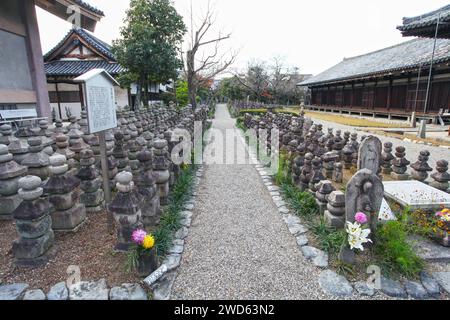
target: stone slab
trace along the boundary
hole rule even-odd
[[[449,294],[450,294],[450,272],[433,272],[432,275],[443,289]]]
[[[418,181],[412,180],[408,181],[390,181],[384,182],[385,196],[390,199],[398,203],[404,207],[410,207],[412,211],[421,209],[428,210],[438,210],[441,206],[450,207],[450,194],[441,191]]]
[[[450,263],[450,248],[442,246],[436,243],[431,240],[415,236],[408,237],[408,242],[412,245],[416,252],[419,257],[426,261],[431,262],[435,262]]]

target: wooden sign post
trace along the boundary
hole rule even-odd
[[[99,144],[101,156],[101,163],[103,186],[105,201],[105,207],[107,214],[108,227],[108,232],[112,234],[114,229],[114,220],[108,209],[108,207],[111,202],[111,193],[108,174],[108,168],[106,146],[105,131],[112,129],[117,127],[116,107],[115,98],[114,86],[119,86],[119,83],[107,72],[103,69],[94,69],[73,80],[82,84],[83,88],[84,101],[86,106],[89,134],[97,134],[99,138]]]

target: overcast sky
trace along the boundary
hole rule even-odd
[[[339,62],[344,58],[366,53],[411,39],[402,37],[396,26],[402,23],[402,17],[419,15],[449,4],[447,0],[380,0],[376,1],[362,0],[275,0],[215,0],[214,3],[217,14],[217,30],[232,32],[232,39],[224,45],[224,49],[231,48],[240,52],[234,68],[242,69],[251,59],[268,60],[274,56],[284,57],[289,64],[300,68],[300,72],[317,74]],[[119,37],[119,30],[130,0],[84,0],[105,12],[105,16],[97,26],[95,35],[108,43]],[[70,24],[38,8],[38,18],[42,44],[44,53],[58,43],[70,29]],[[177,9],[185,18],[185,23],[190,25],[189,14],[190,0],[174,0]],[[209,0],[193,0],[194,12],[199,16]]]

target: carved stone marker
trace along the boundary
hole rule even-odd
[[[6,145],[0,144],[0,220],[12,218],[12,214],[22,201],[17,192],[19,188],[18,186],[18,182],[23,175],[27,173],[27,168],[16,163],[13,159],[13,155],[8,152],[8,148]]]
[[[380,167],[381,161],[380,161],[382,150],[382,144],[379,138],[373,136],[369,136],[362,142],[359,149],[358,158],[358,170],[367,169],[371,170],[374,174],[378,174],[380,171]]]
[[[382,204],[384,193],[383,183],[378,176],[368,169],[361,169],[351,179],[347,185],[346,196],[346,222],[355,223],[355,216],[358,212],[362,212],[366,214],[368,221],[367,223],[371,231],[371,236],[375,235],[376,228],[378,221],[378,215]],[[351,250],[346,240],[341,249],[339,256],[340,260],[348,264],[354,264],[355,254],[353,250]],[[367,138],[363,143],[367,140],[371,138]]]
[[[114,214],[114,217],[118,225],[118,242],[115,248],[120,251],[127,251],[132,244],[132,240],[131,238],[133,231],[141,227],[142,227],[141,220],[141,211],[140,207],[142,199],[140,195],[136,192],[132,178],[133,178],[131,173],[125,171],[118,174],[116,177],[118,193],[112,202],[109,206],[109,210]]]
[[[35,266],[45,264],[48,259],[47,253],[52,246],[54,241],[54,234],[51,229],[52,221],[50,215],[50,206],[47,198],[42,198],[43,190],[41,187],[42,182],[40,178],[36,176],[27,176],[19,180],[19,195],[23,200],[14,212],[13,215],[16,223],[16,227],[20,237],[19,239],[13,242],[12,249],[16,265],[23,266]]]

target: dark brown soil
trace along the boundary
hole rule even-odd
[[[116,240],[116,232],[111,236],[107,231],[107,223],[106,214],[102,213],[89,216],[89,220],[75,233],[56,234],[55,241],[49,261],[45,266],[37,268],[20,268],[13,266],[14,259],[11,252],[12,242],[18,235],[15,229],[14,221],[0,221],[0,283],[5,284],[23,282],[28,284],[33,289],[41,289],[47,292],[51,286],[59,282],[66,281],[68,277],[67,270],[70,265],[79,266],[81,273],[81,281],[96,281],[102,278],[106,279],[107,283],[110,287],[127,283],[135,283],[141,281],[136,274],[126,272],[126,254],[114,252],[114,247]]]

